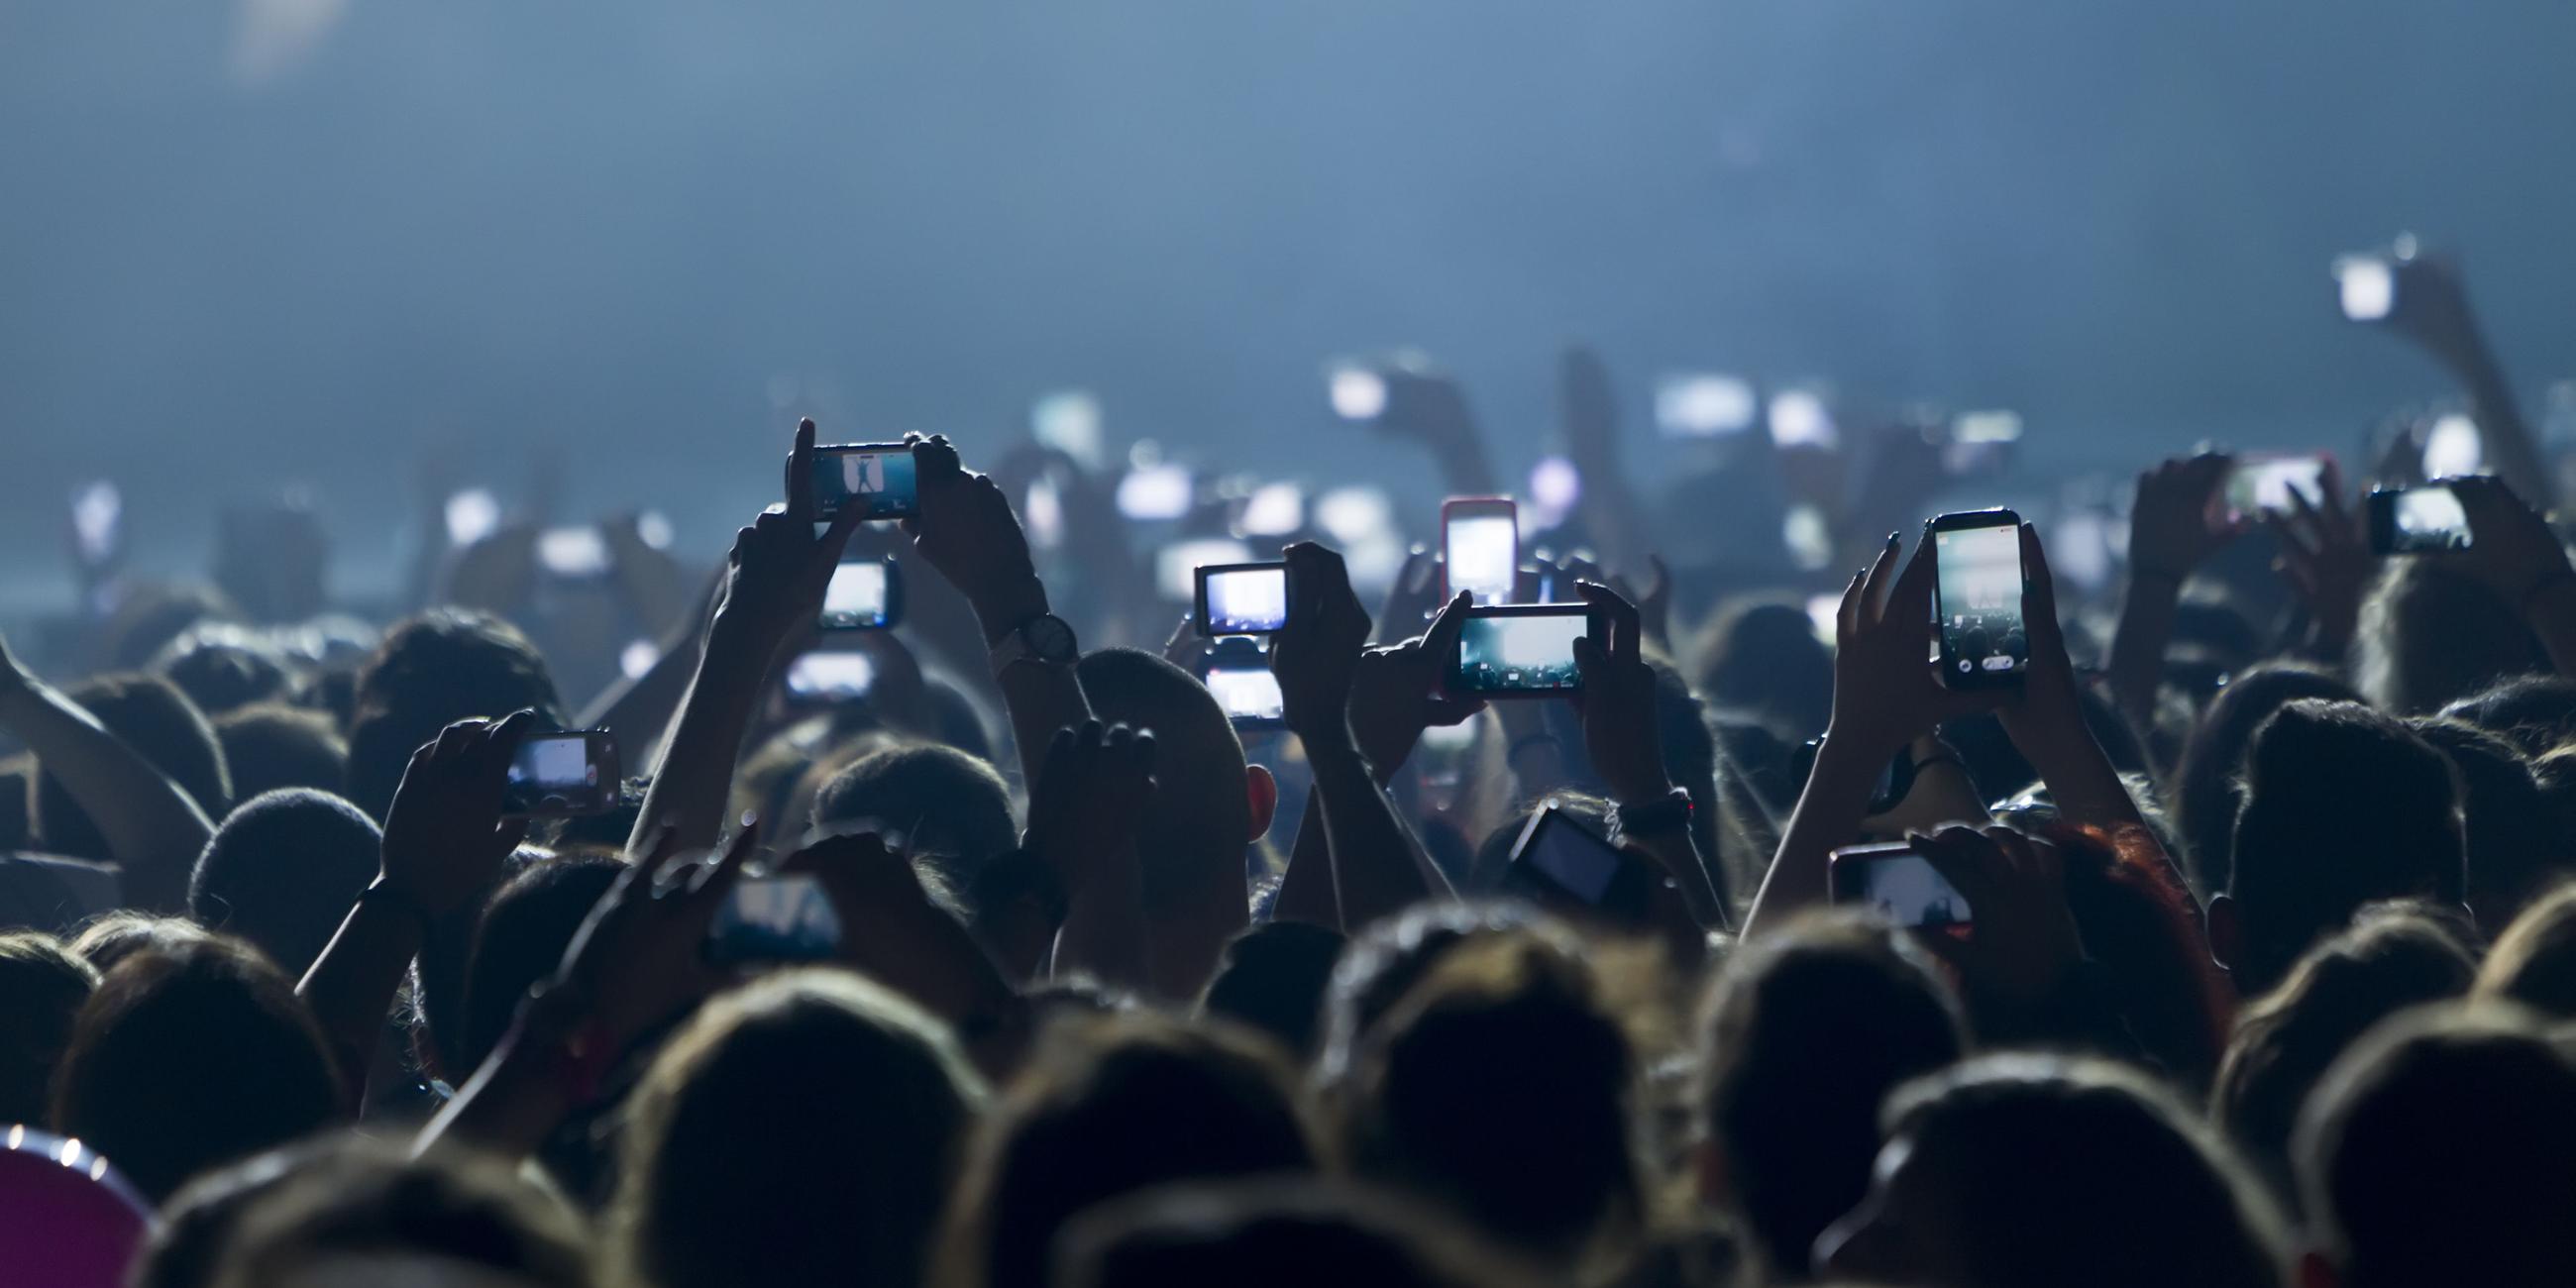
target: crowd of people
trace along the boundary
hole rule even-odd
[[[2576,1283],[2576,1049],[2576,573],[2546,514],[2556,481],[2442,264],[2415,261],[2393,324],[2462,375],[2489,472],[2450,481],[2471,539],[2422,554],[2384,554],[2340,469],[2251,510],[2230,501],[2247,461],[2213,450],[2137,474],[2112,577],[2053,574],[2072,509],[2013,519],[2022,578],[2010,683],[1954,684],[1937,669],[1937,559],[1901,529],[2010,478],[2003,463],[1951,463],[1917,422],[1804,436],[1750,431],[1650,486],[1623,457],[1606,368],[1578,349],[1563,370],[1565,445],[1580,497],[1527,528],[1519,597],[1587,607],[1572,693],[1480,699],[1442,685],[1474,596],[1447,596],[1436,550],[1362,577],[1318,521],[1272,525],[1291,591],[1267,646],[1202,638],[1152,572],[1153,546],[1243,533],[1246,489],[1206,485],[1162,528],[1120,516],[1113,477],[1018,436],[905,439],[917,500],[897,523],[817,507],[817,425],[797,425],[782,486],[695,594],[687,562],[630,520],[599,524],[597,568],[549,573],[536,529],[512,522],[430,555],[379,626],[324,595],[319,534],[287,513],[235,525],[204,584],[98,575],[79,612],[0,649],[0,1282],[30,1285],[861,1285],[1011,1288],[1264,1284],[2499,1286]],[[1387,364],[1362,419],[1420,442],[1452,494],[1504,492],[1461,389],[1418,363]],[[595,810],[525,810],[511,776],[532,735],[597,729],[632,774]],[[1842,896],[1840,850],[1900,845],[1945,892],[1919,925]],[[885,563],[904,588],[900,626],[823,630],[826,589],[850,562]],[[1521,851],[1537,814],[1608,842],[1598,887],[1527,878]],[[1213,656],[1249,650],[1277,682],[1277,719],[1232,716],[1204,681]],[[750,889],[811,893],[798,924],[736,952],[721,929]],[[2422,483],[2423,436],[2399,432],[2351,483]],[[1820,520],[1839,585],[1782,550],[1783,508]],[[815,691],[787,679],[817,655],[852,659],[864,682]]]

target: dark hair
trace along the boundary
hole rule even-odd
[[[338,792],[346,779],[347,745],[330,716],[322,712],[275,703],[256,703],[215,717],[212,725],[222,750],[237,799],[248,800],[275,789],[298,787]]]
[[[950,1288],[1040,1288],[1055,1239],[1072,1217],[1110,1199],[1165,1183],[1310,1171],[1317,1158],[1292,1073],[1262,1046],[1217,1024],[1189,1027],[1139,1011],[1093,1020],[1067,1018],[1054,1025],[1017,1084],[982,1125],[950,1204],[936,1281]]]
[[[186,918],[119,910],[99,915],[84,924],[72,940],[72,950],[102,976],[132,956],[140,952],[181,947],[207,938],[209,933],[199,924]]]
[[[1201,1016],[1219,1016],[1279,1040],[1284,1050],[1301,1063],[1313,1058],[1318,1044],[1324,999],[1346,938],[1339,931],[1303,922],[1273,921],[1252,926],[1230,941],[1198,1004]]]
[[[35,932],[0,933],[0,1124],[44,1122],[48,1085],[72,1034],[75,1017],[97,984],[98,972],[53,937]]]
[[[299,977],[318,958],[355,902],[379,870],[383,836],[372,820],[348,802],[327,793],[300,788],[275,791],[248,802],[226,817],[207,842],[195,866],[189,889],[190,915],[209,928],[239,936],[261,949],[292,977]]]
[[[1163,1187],[1086,1213],[1060,1240],[1054,1282],[1064,1288],[1167,1288],[1172,1285],[1228,1285],[1232,1288],[1309,1288],[1334,1282],[1380,1288],[1508,1288],[1541,1282],[1529,1270],[1500,1261],[1438,1213],[1393,1193],[1345,1181],[1303,1178]]]
[[[211,717],[256,703],[285,698],[294,680],[283,651],[250,629],[231,623],[199,624],[180,635],[159,652],[149,669],[168,679]]]
[[[2512,742],[2472,725],[2450,719],[2417,719],[2409,726],[2450,761],[2461,780],[2467,868],[2465,897],[2483,925],[2502,926],[2536,892],[2576,868],[2576,852],[2564,834],[2559,813],[2542,788],[2529,761]]]
[[[71,687],[65,694],[150,764],[178,785],[209,817],[220,818],[233,798],[221,748],[205,716],[168,679],[137,673],[102,675]],[[34,828],[49,852],[93,859],[110,859],[105,838],[94,822],[50,771],[40,773],[33,807]]]
[[[965,1136],[981,1108],[985,1088],[942,1025],[883,987],[840,971],[810,970],[774,975],[707,1004],[662,1049],[630,1100],[610,1242],[626,1281],[672,1288],[727,1288],[779,1284],[918,1284]]]
[[[1892,1096],[1886,1111],[1888,1150],[1902,1150],[1900,1167],[1956,1201],[1944,1205],[1952,1221],[1931,1235],[1952,1248],[1958,1269],[1986,1288],[2049,1288],[2078,1283],[2104,1288],[2194,1286],[2205,1288],[2272,1288],[2279,1283],[2286,1244],[2276,1210],[2228,1152],[2166,1090],[2122,1066],[2076,1057],[2009,1054],[1986,1056],[1912,1082]],[[1863,1224],[1873,1209],[1866,1205],[1849,1222]]]
[[[2380,708],[2400,715],[2430,712],[2514,676],[2549,672],[2549,657],[2519,611],[2477,578],[2438,559],[2387,559],[2382,576],[2364,602],[2354,649],[2356,685]]]
[[[2475,694],[2455,700],[2441,710],[2442,717],[2464,721],[2513,741],[2526,755],[2537,756],[2576,737],[2576,680],[2554,674],[2536,674],[2511,677]]]
[[[1560,1265],[1577,1266],[1591,1255],[1627,1246],[1643,1230],[1646,1214],[1639,1062],[1587,959],[1550,936],[1505,932],[1461,944],[1447,952],[1360,1043],[1334,1101],[1354,1171],[1418,1194],[1456,1212],[1488,1236]]]
[[[1957,752],[1981,798],[1990,801],[2010,797],[2039,780],[2038,772],[2005,732],[1999,719],[1991,713],[1980,713],[1944,723],[1940,734]],[[2077,704],[2082,720],[2114,768],[2124,774],[2151,775],[2152,765],[2139,734],[2114,702],[2091,683],[2076,686]]]
[[[2383,899],[2419,898],[2457,904],[2465,891],[2465,851],[2455,772],[2443,755],[2398,721],[2358,704],[2303,699],[2287,704],[2259,727],[2245,759],[2245,800],[2237,823],[2230,888],[2243,934],[2234,968],[2247,991],[2268,988],[2312,942],[2344,923],[2364,904]]]
[[[1911,939],[1856,917],[1815,915],[1741,946],[1717,976],[1700,1025],[1700,1087],[1695,1100],[1709,1147],[1718,1152],[1751,1249],[1779,1274],[1804,1276],[1816,1237],[1863,1198],[1880,1144],[1878,1112],[1888,1093],[1908,1079],[1955,1062],[1969,1045],[1964,1018],[1950,987]]]
[[[902,834],[915,861],[931,867],[950,890],[967,890],[986,861],[1018,844],[1007,786],[990,765],[947,746],[916,744],[884,748],[861,756],[832,773],[815,796],[810,821],[816,828],[875,820]]]
[[[2359,694],[2337,676],[2304,663],[2272,660],[2233,677],[2201,713],[2183,747],[2172,777],[2175,822],[2183,845],[2182,854],[2196,886],[2204,896],[2227,888],[2232,862],[2233,833],[2242,798],[2240,772],[2245,752],[2257,728],[2283,705],[2300,698],[2359,701]]]
[[[457,1150],[436,1150],[414,1157],[398,1143],[347,1138],[296,1157],[276,1179],[241,1196],[220,1253],[215,1288],[256,1288],[304,1280],[304,1270],[342,1258],[381,1259],[402,1264],[440,1263],[475,1268],[532,1288],[587,1288],[594,1280],[581,1221],[554,1198],[501,1163]]]
[[[442,1015],[428,1016],[441,1068],[459,1080],[471,1074],[500,1042],[533,984],[554,974],[579,927],[627,865],[613,858],[569,855],[527,862],[489,897],[472,929],[463,985],[461,1023],[451,1040],[440,1034]]]
[[[450,724],[468,718],[499,718],[521,709],[535,708],[543,721],[559,723],[558,696],[539,652],[517,628],[489,614],[457,608],[437,608],[406,620],[391,629],[357,676],[356,711],[350,727],[347,797],[380,820],[413,754]]]
[[[2471,957],[2444,926],[2403,904],[2375,905],[2349,929],[2318,943],[2299,959],[2278,988],[2245,1006],[2211,1094],[2212,1116],[2285,1200],[2294,1196],[2288,1167],[2290,1142],[2299,1109],[2336,1059],[2376,1023],[2412,1005],[2457,996],[2467,988],[2475,966]]]
[[[1470,940],[1534,925],[1547,927],[1543,933],[1571,935],[1532,906],[1516,902],[1444,902],[1421,904],[1397,916],[1372,923],[1353,937],[1336,962],[1326,999],[1320,1069],[1327,1083],[1346,1073],[1359,1043],[1448,952]]]
[[[79,1015],[57,1074],[50,1119],[55,1130],[95,1147],[156,1202],[197,1172],[317,1131],[340,1114],[339,1091],[322,1034],[286,977],[260,953],[240,941],[211,935],[199,942],[137,954],[106,973]]]
[[[2480,998],[2507,1000],[2559,1019],[2576,1019],[2576,883],[2563,884],[2533,900],[2496,938],[2476,976],[2475,991]]]
[[[2301,1115],[2293,1150],[2312,1235],[2341,1267],[2346,1288],[2433,1284],[2560,1284],[2576,1281],[2576,1245],[2565,1228],[2576,1202],[2576,1068],[2541,1030],[2538,1018],[2500,1002],[2475,1009],[2424,1007],[2384,1022],[2335,1063]]]
[[[1803,606],[1771,598],[1750,598],[1722,603],[1694,642],[1696,687],[1718,709],[1758,720],[1778,736],[1793,742],[1820,735],[1830,715],[1833,689],[1832,652],[1816,637],[1814,624]]]

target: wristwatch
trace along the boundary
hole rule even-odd
[[[1030,618],[1008,632],[990,652],[990,665],[997,679],[1013,666],[1026,662],[1068,667],[1078,660],[1079,652],[1073,630],[1060,618],[1048,613]]]
[[[1613,834],[1611,839],[1616,842],[1632,837],[1642,837],[1681,830],[1691,823],[1696,805],[1687,789],[1676,786],[1659,799],[1617,806],[1612,813]]]

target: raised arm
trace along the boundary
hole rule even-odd
[[[2169,459],[2138,476],[2131,515],[2127,584],[2109,656],[2108,677],[2113,696],[2123,713],[2142,727],[2152,720],[2182,588],[2191,573],[2242,530],[2213,520],[2213,506],[2234,465],[2232,458],[2213,452],[2184,459]]]
[[[184,910],[190,871],[213,829],[204,811],[178,785],[76,703],[26,670],[0,641],[0,728],[16,736],[99,828],[112,856],[122,867],[124,901],[131,907],[167,912]]]
[[[2532,430],[2524,420],[2505,371],[2480,329],[2455,261],[2439,256],[2416,256],[2397,260],[2398,290],[2387,324],[2441,362],[2463,384],[2490,468],[2520,495],[2546,499],[2553,494],[2552,481]]]
[[[1615,804],[1621,842],[1653,858],[1678,887],[1691,918],[1703,930],[1725,929],[1729,920],[1691,824],[1693,810],[1714,805],[1694,801],[1671,781],[1657,728],[1656,679],[1641,653],[1643,630],[1639,608],[1606,585],[1578,582],[1578,594],[1600,614],[1609,631],[1607,640],[1578,639],[1574,649],[1583,687],[1577,697],[1587,755]]]
[[[781,648],[818,613],[833,568],[863,513],[858,507],[846,508],[823,536],[815,533],[811,480],[815,425],[809,418],[799,424],[786,469],[786,498],[739,532],[728,558],[724,584],[694,674],[667,739],[628,847],[631,854],[645,849],[661,826],[673,827],[680,848],[701,848],[713,844],[723,828],[737,757]]]
[[[2025,579],[2024,613],[2030,660],[2022,691],[1998,710],[2000,720],[2015,745],[2039,773],[2062,817],[2070,822],[2112,829],[2125,825],[2142,825],[2141,817],[2120,776],[2082,718],[2076,678],[2067,653],[2055,604],[2052,578],[2041,541],[2032,525],[2023,523],[2019,532]]]
[[[2576,569],[2545,519],[2500,478],[2481,477],[2452,480],[2451,486],[2469,519],[2471,548],[2432,557],[2448,559],[2483,582],[2500,598],[2521,613],[2561,675],[2576,676]]]
[[[1077,729],[1058,730],[1047,747],[1042,784],[1032,796],[1024,849],[1057,880],[1068,910],[1054,944],[1050,973],[1060,977],[1079,972],[1147,995],[1158,993],[1153,923],[1145,914],[1137,831],[1158,787],[1153,775],[1157,747],[1151,733],[1089,720]]]

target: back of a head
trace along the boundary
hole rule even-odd
[[[2174,815],[2192,877],[2203,894],[2226,889],[2231,868],[2233,832],[2242,797],[2239,776],[2246,750],[2260,724],[2293,699],[2359,701],[2359,694],[2337,676],[2304,663],[2267,662],[2232,679],[2203,710],[2184,745],[2173,775]]]
[[[630,1281],[668,1288],[746,1288],[774,1284],[912,1284],[918,1281],[963,1142],[984,1100],[984,1087],[943,1027],[902,998],[860,977],[837,971],[796,971],[769,977],[708,1004],[662,1049],[632,1100],[614,1221],[614,1247]]]
[[[2549,674],[2516,676],[2445,706],[2440,713],[2444,718],[2462,720],[2513,741],[2526,755],[2537,756],[2576,737],[2576,679]]]
[[[76,1017],[98,981],[97,971],[53,937],[31,932],[0,934],[0,1126],[45,1122],[47,1087],[72,1034]]]
[[[1987,1288],[2051,1288],[2080,1283],[2103,1288],[2271,1288],[2280,1282],[2286,1243],[2277,1210],[2218,1140],[2203,1129],[2168,1091],[2124,1066],[2074,1057],[1997,1054],[1910,1083],[1892,1097],[1886,1111],[1890,1152],[1902,1151],[1885,1184],[1891,1193],[1911,1184],[1935,1196],[1942,1228],[1916,1233],[1946,1243],[1950,1274],[1940,1282],[1972,1282]]]
[[[232,790],[219,743],[206,717],[175,685],[157,676],[123,673],[95,677],[69,688],[65,693],[144,759],[184,790],[210,817],[220,817],[232,802]],[[36,831],[49,852],[96,859],[109,858],[104,835],[50,771],[38,779],[33,815]]]
[[[373,821],[347,801],[325,792],[297,788],[272,792],[247,802],[224,818],[198,858],[189,887],[190,915],[209,928],[238,936],[257,946],[290,975],[299,978],[327,945],[351,907],[379,870],[382,834]]]
[[[1303,1179],[1167,1187],[1101,1207],[1073,1224],[1059,1243],[1054,1282],[1062,1288],[1172,1288],[1179,1285],[1228,1285],[1232,1288],[1309,1288],[1337,1284],[1390,1288],[1513,1288],[1541,1282],[1526,1269],[1503,1262],[1436,1213],[1392,1193],[1344,1182]]]
[[[163,582],[147,581],[128,586],[101,630],[101,652],[106,666],[118,669],[138,669],[147,666],[154,657],[191,628],[207,622],[238,622],[241,610],[217,588],[201,582]]]
[[[2558,1019],[2576,1019],[2576,882],[2560,886],[2534,900],[2497,936],[2477,974],[2474,990],[2478,998],[2513,1002]]]
[[[460,1079],[479,1066],[503,1036],[533,984],[553,976],[579,927],[626,866],[612,858],[564,856],[529,862],[491,895],[474,927],[465,971],[461,1025],[453,1036],[432,1031],[441,1064]],[[434,1026],[446,1017],[429,1016]]]
[[[2293,1151],[2310,1225],[2326,1256],[2340,1263],[2346,1288],[2453,1283],[2495,1288],[2576,1283],[2576,1245],[2564,1227],[2576,1197],[2576,1067],[2542,1030],[2538,1016],[2497,1003],[2480,1008],[2428,1007],[2393,1018],[2377,1028],[2336,1062],[2301,1115]]]
[[[299,1154],[276,1176],[252,1191],[232,1217],[210,1284],[215,1288],[301,1288],[386,1283],[467,1288],[584,1288],[594,1283],[583,1224],[562,1203],[498,1162],[437,1149],[415,1158],[396,1143],[371,1143],[352,1138]]]
[[[1254,1040],[1213,1025],[1187,1026],[1139,1012],[1095,1020],[1068,1018],[1056,1025],[1019,1082],[982,1126],[950,1208],[938,1282],[952,1288],[1041,1288],[1055,1239],[1071,1218],[1103,1202],[1165,1183],[1250,1177],[1312,1171],[1317,1155],[1291,1070]]]
[[[2440,560],[2399,558],[2385,561],[2385,572],[2364,603],[2354,650],[2356,684],[2376,707],[2398,714],[2426,714],[2515,676],[2550,672],[2550,659],[2518,609],[2470,574]]]
[[[2461,783],[2467,863],[2467,900],[2483,924],[2505,925],[2533,894],[2576,869],[2576,850],[2565,838],[2558,810],[2543,790],[2527,757],[2511,741],[2467,723],[2448,719],[2417,719],[2409,726],[2450,760]]]
[[[1301,1064],[1311,1059],[1317,1048],[1324,1002],[1346,937],[1330,928],[1293,921],[1270,921],[1253,926],[1231,940],[1200,1001],[1200,1014],[1225,1018],[1274,1038]]]
[[[1350,941],[1336,961],[1325,1002],[1320,1070],[1328,1082],[1346,1076],[1359,1043],[1381,1022],[1448,952],[1465,942],[1529,927],[1543,927],[1540,933],[1566,935],[1572,933],[1526,904],[1515,901],[1477,902],[1446,901],[1423,904],[1364,928]]]
[[[1702,1083],[1697,1100],[1707,1140],[1722,1162],[1728,1198],[1760,1255],[1778,1272],[1802,1275],[1817,1235],[1862,1199],[1880,1143],[1879,1110],[1888,1093],[1907,1080],[1954,1062],[1968,1046],[1965,1021],[1950,988],[1911,939],[1852,918],[1816,918],[1740,947],[1717,978],[1700,1030]]]
[[[236,798],[246,801],[273,790],[295,787],[339,792],[346,778],[347,744],[327,713],[275,703],[259,703],[226,713],[214,719],[213,726],[223,752]]]
[[[1833,683],[1831,652],[1816,636],[1813,621],[1802,606],[1771,599],[1755,599],[1722,605],[1698,641],[1697,688],[1719,709],[1755,717],[1783,736],[1801,740],[1821,733],[1830,714]]]
[[[76,1021],[73,1037],[57,1073],[50,1117],[54,1128],[99,1150],[147,1194],[158,1201],[199,1171],[303,1136],[329,1123],[339,1113],[338,1089],[321,1032],[287,978],[259,952],[235,940],[212,936],[192,944],[137,954],[106,973]]]
[[[1644,1184],[1638,1157],[1639,1071],[1635,1054],[1586,959],[1543,937],[1507,933],[1460,945],[1447,953],[1360,1045],[1338,1102],[1342,1137],[1355,1171],[1444,1205],[1490,1237],[1566,1265],[1601,1246],[1600,1237],[1635,1233],[1644,1210]]]
[[[1085,653],[1077,667],[1084,692],[1098,718],[1153,732],[1157,745],[1155,769],[1159,787],[1140,830],[1139,846],[1149,907],[1162,907],[1182,893],[1222,878],[1240,887],[1252,823],[1245,788],[1246,754],[1222,707],[1191,674],[1153,654],[1130,648],[1111,648]]]
[[[2288,1150],[2300,1108],[2334,1061],[2380,1021],[2409,1007],[2460,995],[2468,987],[2476,963],[2450,932],[2437,923],[2398,905],[2365,914],[2355,926],[2317,944],[2303,955],[2276,989],[2244,1008],[2211,1094],[2212,1118],[2286,1199],[2292,1195]]]
[[[2259,728],[2245,758],[2246,797],[2237,822],[2229,894],[2237,904],[2243,933],[2234,964],[2242,985],[2266,989],[2320,936],[2345,923],[2365,904],[2389,899],[2423,899],[2439,904],[2460,904],[2465,894],[2465,854],[2455,771],[2441,753],[2394,719],[2357,704],[2301,700],[2286,705]]]
[[[294,680],[282,650],[250,629],[230,622],[195,626],[165,647],[150,665],[152,671],[169,679],[211,718],[239,708],[284,697]]]
[[[522,632],[498,618],[469,610],[441,607],[410,618],[391,630],[357,676],[356,713],[350,729],[348,797],[381,820],[412,754],[450,724],[466,718],[499,718],[524,708],[535,708],[543,718],[554,719],[559,699],[541,656]]]
[[[146,951],[169,949],[199,942],[210,935],[199,923],[185,917],[163,916],[122,910],[101,915],[85,924],[72,940],[71,949],[102,976],[130,957]]]
[[[966,890],[986,861],[1018,844],[1007,786],[990,765],[956,749],[934,745],[908,745],[872,751],[833,773],[815,797],[810,822],[819,828],[867,823],[902,834],[915,860],[933,867],[951,890]]]

